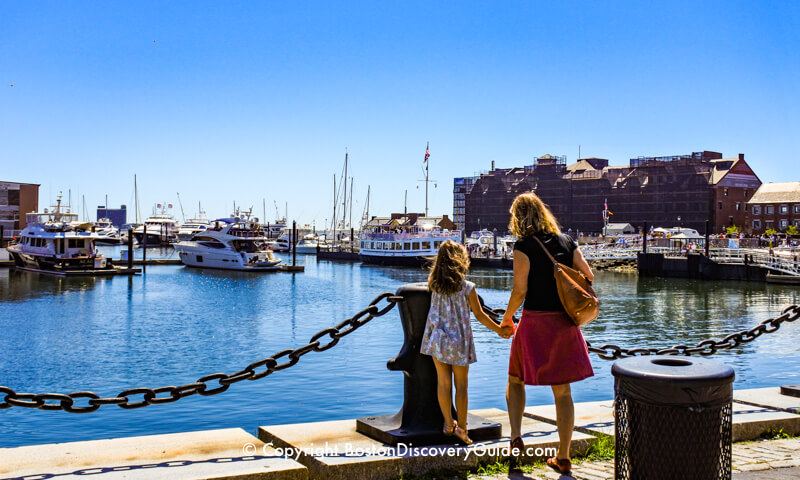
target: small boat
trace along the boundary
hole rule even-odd
[[[176,236],[178,241],[190,240],[195,234],[205,231],[209,228],[210,223],[208,219],[198,218],[196,219],[190,219],[179,227]]]
[[[35,271],[41,273],[60,275],[75,274],[114,274],[115,270],[110,260],[96,251],[95,244],[101,236],[91,231],[93,226],[90,222],[78,222],[78,214],[62,211],[60,195],[56,205],[49,212],[46,208],[43,213],[30,213],[26,215],[27,225],[20,233],[16,242],[8,246],[7,250],[14,262],[17,269]]]
[[[122,238],[120,235],[120,230],[114,226],[111,220],[107,218],[100,218],[94,225],[95,234],[99,237],[95,242],[99,244],[109,244],[113,245],[122,243]]]
[[[206,231],[195,234],[190,240],[178,242],[175,247],[183,264],[187,266],[194,267],[246,271],[271,271],[278,270],[281,260],[274,257],[273,252],[265,246],[267,239],[263,230],[258,223],[238,218],[215,219]]]
[[[296,245],[296,252],[299,253],[312,254],[316,254],[317,252],[320,240],[321,240],[319,236],[312,234],[307,234],[300,239]]]
[[[766,282],[774,284],[795,285],[800,285],[800,276],[794,275],[786,275],[767,273],[766,278]]]

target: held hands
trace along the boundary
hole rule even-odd
[[[499,336],[505,339],[509,338],[513,335],[514,331],[514,327],[512,326],[504,325],[506,326],[501,326],[499,327],[497,332]]]

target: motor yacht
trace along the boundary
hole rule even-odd
[[[172,204],[158,204],[157,207],[161,210],[159,213],[145,219],[144,224],[136,228],[133,232],[134,237],[140,246],[145,245],[159,246],[160,245],[167,245],[176,241],[179,224],[175,218],[168,213],[168,208],[172,208]]]
[[[94,225],[95,234],[99,237],[95,242],[99,244],[119,244],[123,241],[120,235],[120,230],[114,226],[111,220],[107,218],[100,218]]]
[[[190,219],[179,227],[176,236],[178,241],[190,240],[195,234],[208,230],[210,224],[208,219],[198,218],[196,219]]]
[[[85,273],[90,274],[113,273],[114,269],[109,259],[96,251],[95,243],[101,236],[91,231],[93,225],[89,222],[78,222],[78,215],[67,211],[62,211],[60,196],[51,211],[46,210],[42,213],[26,213],[27,224],[15,242],[8,246],[7,250],[15,263],[17,269],[60,275]]]
[[[175,247],[183,264],[188,266],[195,267],[248,271],[267,271],[279,269],[280,259],[275,258],[271,250],[266,247],[266,240],[265,233],[258,223],[235,218],[215,219],[207,229],[194,235],[190,240],[178,242]]]

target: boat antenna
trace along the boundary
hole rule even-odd
[[[179,192],[176,193],[176,194],[179,201],[179,205],[181,209],[182,218],[184,223],[186,222],[184,211],[182,204],[182,201],[181,201]]]
[[[347,212],[347,194],[348,162],[348,153],[346,147],[346,153],[345,157],[343,182],[344,189],[342,222],[343,222],[343,227],[347,229],[347,225],[344,223],[346,218]]]
[[[334,172],[333,179],[333,209],[332,226],[332,230],[333,240],[335,244],[336,238],[336,209],[337,201],[336,180],[336,176]]]
[[[136,174],[134,175],[135,197],[135,222],[140,225],[139,201],[138,195],[137,178]]]
[[[353,192],[353,177],[351,177],[350,180],[350,199],[349,218],[348,222],[349,224],[350,228],[352,228],[352,212]]]

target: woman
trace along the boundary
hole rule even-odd
[[[595,277],[574,241],[561,233],[555,217],[534,193],[524,193],[515,199],[511,208],[510,230],[520,239],[514,244],[513,270],[514,276],[512,293],[500,327],[513,326],[513,314],[523,305],[523,313],[512,342],[507,390],[507,400],[511,431],[511,447],[524,451],[524,445],[521,439],[521,423],[525,405],[525,385],[550,385],[554,394],[559,438],[559,449],[556,457],[547,459],[547,465],[564,475],[572,471],[569,456],[574,419],[574,413],[570,384],[593,375],[586,345],[581,332],[566,314],[559,298],[553,272],[553,264],[543,250],[539,240],[558,262],[578,270],[590,281]]]

